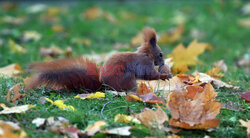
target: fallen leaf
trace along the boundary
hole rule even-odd
[[[65,33],[65,28],[61,25],[57,24],[52,26],[52,30],[56,33]]]
[[[36,125],[36,127],[40,127],[44,125],[45,125],[46,119],[44,118],[38,118],[40,117],[34,119],[33,118],[32,123]]]
[[[101,8],[97,7],[93,6],[95,7],[92,7],[88,9],[85,11],[84,11],[83,15],[86,19],[91,20],[99,18],[101,15],[102,17],[103,11]]]
[[[0,136],[2,138],[26,138],[27,136],[26,132],[19,127],[18,124],[8,121],[6,121],[0,120],[0,133],[1,131]]]
[[[21,91],[20,86],[22,84],[18,83],[20,84],[17,84],[10,88],[8,92],[6,97],[7,99],[7,101],[12,102],[14,105],[18,99],[19,102],[20,101],[22,101],[22,98],[28,96],[25,94],[20,94],[20,89]],[[11,98],[11,93],[13,90],[13,95]]]
[[[25,48],[22,47],[18,44],[13,41],[14,40],[9,39],[9,46],[11,51],[18,53],[22,53],[22,54],[27,52]]]
[[[60,48],[54,45],[51,45],[50,48],[43,48],[45,47],[40,48],[40,55],[44,57],[48,56],[53,57],[54,57],[64,54],[64,51]]]
[[[38,13],[43,11],[47,9],[47,6],[43,4],[34,4],[34,5],[27,7],[26,11],[29,13]]]
[[[144,109],[144,111],[140,113],[135,115],[138,120],[140,120],[141,123],[150,129],[155,128],[162,129],[164,127],[163,124],[164,122],[169,120],[168,117],[164,111],[163,111],[159,106],[156,112],[155,112],[151,109],[147,109],[149,108]]]
[[[244,19],[239,19],[238,21],[238,25],[242,27],[250,28],[250,18],[242,18]]]
[[[111,23],[115,24],[116,22],[117,24],[117,21],[113,14],[108,12],[104,12],[103,15],[104,18]]]
[[[247,132],[248,138],[250,137],[250,121],[249,120],[245,121],[241,119],[238,121],[240,122],[242,126],[247,128]]]
[[[124,123],[128,123],[132,122],[137,124],[141,124],[141,122],[136,118],[135,117],[122,114],[117,114],[115,117],[114,121],[117,122]]]
[[[243,71],[246,73],[249,73],[250,71],[250,55],[248,54],[243,54],[245,55],[241,57],[236,61],[236,65],[242,67],[243,67]]]
[[[220,88],[221,87],[225,87],[235,89],[239,89],[239,87],[230,85],[220,80],[215,79],[208,75],[204,73],[201,73],[199,72],[200,77],[199,80],[204,83],[211,83],[215,85],[216,87]]]
[[[23,24],[26,20],[26,18],[24,17],[15,17],[9,16],[5,16],[0,18],[0,22],[5,23],[11,24],[14,25],[18,25]]]
[[[175,91],[171,93],[168,97],[167,102],[167,106],[170,111],[171,111],[171,115],[172,117],[169,123],[170,125],[187,129],[206,129],[212,127],[217,127],[219,124],[219,119],[216,119],[216,117],[220,112],[220,111],[222,104],[214,100],[217,94],[214,90],[214,89],[210,83],[209,83],[205,85],[204,90],[202,87],[196,86],[188,86],[187,88],[187,93],[184,91]],[[193,94],[194,92],[195,90],[195,94]]]
[[[104,121],[99,121],[95,122],[95,123],[90,125],[84,130],[88,136],[92,136],[96,133],[101,130],[101,127],[105,126],[107,123]]]
[[[85,46],[88,46],[88,48],[91,44],[91,40],[86,38],[72,38],[71,41],[72,44],[77,44]]]
[[[220,80],[220,78],[224,76],[224,73],[222,73],[220,68],[219,67],[215,67],[210,70],[205,73],[207,74],[215,79]]]
[[[160,44],[171,44],[176,42],[180,40],[182,36],[182,35],[185,31],[185,29],[183,25],[180,25],[170,31],[166,32],[160,34],[160,38],[158,42]]]
[[[105,93],[101,92],[95,92],[97,93],[83,94],[79,94],[76,96],[75,97],[75,98],[86,99],[102,98],[105,98]]]
[[[236,111],[240,111],[240,107],[239,107],[238,103],[230,101],[226,103],[223,103],[222,108],[222,109],[226,109]]]
[[[20,66],[19,64],[13,64],[0,68],[0,73],[7,75],[17,75],[19,73],[23,72],[23,70]]]
[[[101,131],[101,133],[117,135],[122,136],[128,136],[132,133],[128,131],[131,129],[131,126],[126,126],[124,127],[114,128],[112,129]]]
[[[137,101],[149,103],[153,103],[164,104],[164,100],[159,97],[154,95],[153,90],[153,89],[148,87],[145,83],[141,82],[139,86],[137,91],[138,91],[137,93],[131,92],[126,95],[126,101]]]
[[[25,31],[22,36],[22,41],[26,41],[25,42],[33,40],[36,41],[40,40],[42,36],[40,36],[42,35],[35,31]]]
[[[131,44],[133,47],[140,46],[141,45],[143,40],[143,36],[142,32],[139,32],[136,36],[131,39]]]
[[[216,67],[217,67],[225,73],[227,72],[228,68],[227,66],[224,62],[224,60],[220,60],[218,61],[213,63],[213,66]]]
[[[247,102],[249,103],[250,101],[250,91],[243,93],[241,93],[241,99],[243,99]]]
[[[181,44],[178,45],[172,52],[168,57],[172,57],[173,59],[174,65],[172,69],[174,73],[184,73],[189,70],[188,68],[189,66],[193,66],[197,64],[199,62],[198,57],[201,54],[207,49],[210,47],[211,47],[211,45],[207,43],[198,43],[197,40],[194,40],[194,41],[190,43],[188,47],[186,48]]]
[[[50,100],[52,99],[46,98],[46,102],[47,101],[56,106],[60,109],[63,110],[70,110],[75,111],[75,108],[73,106],[69,106],[63,103],[65,102],[62,100],[58,100],[54,101]]]
[[[4,114],[19,113],[24,113],[28,110],[33,107],[35,107],[35,105],[23,105],[11,107],[7,107],[5,104],[1,103],[0,105],[3,109],[4,110],[0,111],[0,114]]]
[[[241,11],[242,9],[243,14],[247,14],[245,15],[250,14],[250,3],[245,3],[242,8]]]

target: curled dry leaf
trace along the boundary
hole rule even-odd
[[[0,68],[0,73],[7,75],[17,75],[19,73],[23,72],[23,70],[19,64],[13,64]]]
[[[122,114],[117,114],[115,117],[114,121],[117,122],[124,123],[128,123],[132,122],[137,124],[141,124],[141,122],[136,118],[135,117]]]
[[[149,103],[153,103],[164,104],[164,100],[163,99],[159,97],[154,95],[153,90],[152,88],[148,88],[148,87],[145,83],[141,82],[139,86],[137,91],[139,92],[137,93],[131,92],[126,95],[126,101],[137,101]]]
[[[55,57],[63,54],[64,52],[62,49],[54,45],[51,45],[50,48],[46,48],[44,47],[40,48],[40,55],[46,57],[46,56]]]
[[[26,132],[19,127],[18,124],[8,121],[6,121],[0,120],[0,133],[1,131],[0,136],[2,138],[26,138],[27,136]]]
[[[168,57],[172,57],[173,59],[174,65],[172,69],[173,72],[176,73],[184,73],[189,70],[188,67],[189,66],[193,66],[197,64],[199,62],[198,57],[201,54],[207,49],[211,49],[212,46],[210,44],[206,43],[198,43],[197,40],[195,40],[191,42],[187,48],[186,48],[181,44],[178,45],[172,52]]]
[[[169,120],[168,117],[164,111],[159,107],[158,108],[156,112],[155,112],[151,109],[146,108],[145,110],[144,108],[144,111],[140,113],[135,115],[138,120],[140,120],[141,123],[150,129],[156,128],[158,129],[162,129],[164,127],[163,124],[164,122]]]
[[[170,109],[172,118],[171,119],[169,123],[170,125],[187,129],[206,129],[212,127],[217,127],[219,124],[219,119],[214,118],[220,113],[220,111],[222,104],[214,100],[217,94],[214,90],[214,89],[210,83],[209,83],[205,85],[204,90],[202,87],[198,86],[190,86],[187,90],[189,92],[182,91],[175,91],[169,95],[167,102],[167,107]]]
[[[242,126],[247,128],[247,132],[248,138],[250,137],[250,121],[249,120],[245,121],[241,119],[239,120]]]
[[[90,125],[84,130],[88,136],[92,136],[96,133],[101,130],[101,127],[105,126],[107,123],[104,121],[99,121],[95,122],[95,123]]]
[[[5,114],[20,113],[24,113],[28,110],[33,107],[35,107],[35,105],[23,105],[11,107],[7,107],[6,105],[2,103],[1,105],[0,103],[0,105],[3,109],[4,110],[0,111],[0,114]]]
[[[25,94],[20,94],[20,89],[21,91],[20,86],[22,84],[18,83],[20,84],[17,84],[10,88],[8,92],[6,97],[8,101],[13,103],[14,105],[18,99],[19,102],[20,101],[22,101],[22,98],[28,96]],[[13,90],[13,95],[11,98],[11,93]]]

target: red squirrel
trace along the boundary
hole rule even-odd
[[[33,75],[25,83],[25,89],[30,90],[35,88],[41,85],[54,89],[58,89],[77,90],[81,89],[93,92],[104,88],[107,89],[112,89],[118,91],[128,91],[137,89],[136,79],[149,80],[156,80],[160,79],[164,80],[173,77],[167,65],[164,64],[164,56],[160,48],[157,44],[156,34],[155,30],[148,27],[143,29],[143,33],[144,37],[143,42],[136,52],[120,52],[111,56],[104,64],[102,68],[86,58],[78,58],[64,59],[53,61],[48,63],[44,62],[37,62],[30,65],[29,71],[37,73]],[[154,66],[159,66],[158,73],[154,68]]]

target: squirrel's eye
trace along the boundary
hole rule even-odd
[[[163,56],[161,52],[159,55],[161,58]]]

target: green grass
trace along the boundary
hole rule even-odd
[[[7,16],[25,16],[28,20],[20,25],[16,25],[0,22],[0,32],[6,29],[12,30],[7,35],[0,33],[0,39],[3,40],[3,45],[0,45],[0,67],[14,63],[18,63],[25,69],[30,62],[45,60],[39,53],[40,47],[49,47],[52,43],[64,49],[68,46],[72,47],[74,56],[86,54],[90,54],[92,50],[98,53],[109,52],[113,47],[116,42],[123,43],[130,43],[130,41],[143,27],[148,26],[155,28],[157,32],[167,31],[177,26],[170,20],[176,16],[176,12],[182,13],[187,19],[185,26],[186,31],[181,39],[177,43],[161,45],[162,49],[166,55],[170,53],[178,43],[183,43],[187,46],[193,39],[190,34],[192,29],[196,29],[204,33],[204,37],[200,38],[198,42],[207,42],[214,46],[213,51],[206,52],[199,57],[202,63],[192,67],[190,73],[195,70],[205,72],[211,69],[213,62],[224,59],[229,68],[222,80],[226,82],[237,81],[234,85],[240,86],[240,90],[224,89],[216,89],[219,94],[218,101],[225,103],[231,101],[236,102],[242,110],[237,111],[222,109],[218,116],[220,119],[220,127],[211,132],[207,132],[200,130],[183,130],[176,135],[187,137],[203,137],[206,135],[213,137],[246,137],[246,129],[240,126],[239,119],[250,119],[249,104],[235,96],[226,96],[234,93],[247,92],[249,84],[249,74],[244,73],[242,68],[236,66],[235,61],[246,53],[250,54],[249,41],[250,29],[241,27],[236,23],[240,19],[250,17],[241,13],[241,7],[246,3],[243,1],[233,1],[223,4],[219,1],[197,2],[192,1],[188,2],[183,1],[177,2],[129,2],[125,3],[112,1],[113,2],[86,3],[71,3],[67,6],[59,3],[48,3],[49,6],[63,7],[68,10],[64,13],[59,13],[58,17],[59,21],[55,23],[41,22],[40,17],[46,13],[28,14],[25,9],[31,4],[25,3],[20,4],[17,10],[5,11],[0,8],[0,18]],[[128,114],[138,113],[146,107],[150,108],[154,105],[132,102],[126,102],[125,98],[118,98],[111,95],[104,99],[100,100],[84,100],[74,99],[75,93],[62,93],[41,88],[26,93],[29,95],[17,104],[33,104],[37,106],[24,114],[0,115],[0,120],[7,120],[15,122],[20,122],[20,126],[25,129],[29,137],[52,137],[63,136],[45,129],[41,133],[31,122],[34,118],[41,117],[46,118],[52,116],[62,116],[69,120],[71,124],[76,124],[79,129],[85,129],[87,125],[94,122],[102,119],[108,122],[109,128],[113,128],[117,126],[124,126],[128,125],[114,122],[114,116],[119,113]],[[91,21],[86,20],[82,16],[82,12],[92,5],[100,7],[104,10],[113,14],[120,23],[118,24],[112,24],[102,18]],[[5,96],[9,88],[15,84],[23,80],[19,78],[12,78],[0,76],[0,102],[10,106],[14,105],[7,102]],[[77,111],[63,111],[47,103],[42,104],[38,101],[40,97],[47,97],[53,100],[64,99],[66,104],[74,106]],[[39,41],[24,42],[20,41],[21,34],[27,30],[34,30],[38,32],[42,35],[42,39]],[[132,130],[132,135],[136,136],[165,135],[155,130],[149,130],[139,124],[138,129]],[[9,39],[13,39],[27,50],[26,54],[15,53],[9,49],[8,42]],[[71,39],[81,37],[86,38],[91,40],[91,47],[81,45],[72,44]],[[59,24],[64,26],[66,34],[57,34],[53,32],[51,28],[53,24]],[[132,20],[125,19],[120,16],[122,11],[130,12],[136,15],[136,19]],[[104,118],[101,117],[101,110],[104,104],[111,100],[114,102],[107,105],[104,111]],[[135,51],[135,48],[124,48],[119,51]],[[130,112],[126,111],[129,107]],[[22,76],[27,76],[27,73]]]

